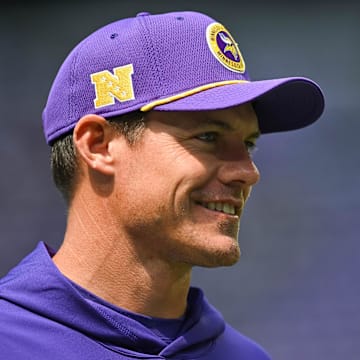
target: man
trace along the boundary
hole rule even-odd
[[[238,45],[224,26],[203,14],[192,12],[177,12],[158,15],[142,13],[133,18],[117,21],[100,29],[82,41],[69,55],[61,67],[51,89],[43,115],[44,134],[50,147],[54,180],[66,200],[68,208],[67,226],[62,246],[55,252],[42,243],[0,282],[0,352],[3,359],[151,359],[210,359],[264,360],[269,358],[261,347],[226,324],[218,311],[208,303],[201,290],[190,286],[192,266],[216,267],[232,265],[239,259],[240,250],[237,238],[241,214],[252,187],[259,180],[259,173],[250,155],[260,134],[295,129],[309,125],[320,117],[325,104],[319,86],[307,78],[289,78],[251,82]]]

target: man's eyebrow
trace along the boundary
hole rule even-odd
[[[194,126],[195,130],[200,129],[205,126],[214,126],[222,129],[223,130],[231,131],[236,129],[227,122],[221,120],[215,119],[205,119],[200,122],[199,122],[195,125]],[[260,131],[256,130],[247,137],[248,138],[254,139],[258,139],[261,135]]]
[[[220,128],[224,130],[226,130],[230,131],[235,129],[229,124],[228,123],[221,120],[213,119],[204,119],[199,122],[196,123],[193,127],[196,129],[201,129],[202,127],[209,126],[214,126]]]
[[[257,139],[261,136],[261,132],[260,131],[256,131],[254,132],[247,137],[249,138]]]

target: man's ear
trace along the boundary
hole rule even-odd
[[[73,139],[78,155],[92,170],[96,170],[104,175],[114,175],[114,160],[108,146],[114,137],[114,132],[110,127],[108,122],[103,117],[93,114],[89,114],[81,118],[76,125],[73,134]]]

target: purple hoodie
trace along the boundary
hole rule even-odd
[[[200,289],[190,288],[187,315],[179,335],[168,344],[161,336],[132,317],[126,316],[126,312],[97,298],[79,287],[63,276],[51,260],[52,251],[41,242],[34,251],[29,255],[5,277],[0,280],[0,359],[8,360],[82,360],[144,359],[221,360],[270,360],[269,356],[255,343],[226,324],[218,311],[208,303]]]

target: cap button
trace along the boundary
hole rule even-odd
[[[145,16],[147,16],[152,15],[148,12],[141,12],[137,14],[136,17]]]

